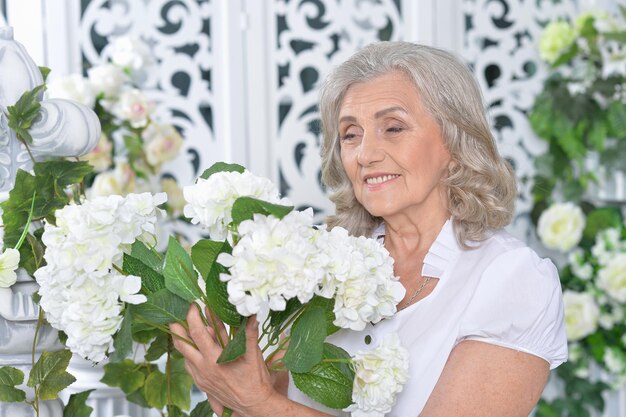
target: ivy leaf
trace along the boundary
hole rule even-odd
[[[132,320],[130,311],[127,307],[124,312],[122,323],[120,328],[114,337],[113,343],[115,350],[110,356],[110,360],[113,362],[119,362],[128,356],[132,350]]]
[[[162,409],[167,403],[167,376],[158,369],[150,373],[146,379],[143,391],[144,396],[149,406],[158,409]]]
[[[242,173],[246,170],[243,166],[236,164],[230,164],[222,162],[217,162],[210,167],[202,173],[200,177],[204,179],[208,179],[212,174],[219,172],[235,172]]]
[[[63,417],[90,417],[93,410],[93,408],[87,405],[86,402],[91,392],[95,391],[95,389],[91,389],[78,393],[70,395],[69,400],[63,411]]]
[[[167,324],[185,320],[187,312],[190,306],[189,302],[172,293],[165,288],[154,293],[147,295],[147,301],[141,304],[133,305],[128,306],[133,317],[139,317],[156,324]]]
[[[165,278],[165,285],[168,290],[189,302],[201,299],[203,295],[197,283],[197,274],[193,266],[192,260],[190,256],[173,236],[170,235],[163,274]]]
[[[80,183],[84,178],[84,177],[93,172],[93,167],[86,161],[51,160],[34,164],[34,170],[35,174],[42,177],[49,176],[53,179],[54,184],[58,187],[64,188],[71,185]]]
[[[231,212],[234,224],[240,224],[242,221],[252,219],[254,214],[271,215],[281,219],[293,210],[294,206],[285,206],[271,203],[251,197],[243,196],[245,197],[239,197],[234,203]]]
[[[66,370],[72,355],[69,350],[61,350],[63,351],[51,352],[44,351],[39,358],[31,370],[27,386],[32,388],[39,386],[39,396],[40,400],[52,400],[58,398],[58,393],[76,381],[75,377],[68,373]]]
[[[196,405],[194,409],[190,413],[189,417],[212,417],[213,415],[213,411],[209,403],[208,404],[208,400],[204,400]]]
[[[245,329],[247,322],[248,318],[244,317],[238,330],[234,337],[224,348],[221,354],[218,358],[216,362],[219,363],[226,363],[231,362],[235,360],[241,356],[246,353],[246,340]]]
[[[148,294],[153,293],[165,288],[165,278],[160,274],[140,260],[132,255],[125,254],[123,256],[123,270],[129,274],[141,277],[142,286],[148,290]]]
[[[125,394],[130,394],[138,390],[144,386],[146,375],[140,370],[144,369],[140,367],[130,359],[125,359],[118,363],[109,363],[104,365],[104,374],[100,381],[112,387],[119,387]]]
[[[24,380],[24,372],[18,369],[10,366],[4,366],[0,368],[0,401],[5,402],[21,402],[25,400],[26,396],[23,390],[16,388],[17,385],[21,385]]]
[[[170,359],[170,392],[171,404],[181,409],[189,409],[191,404],[191,388],[193,384],[193,378],[186,372],[184,363],[185,363],[184,357],[171,357]]]
[[[326,318],[324,310],[320,307],[314,307],[312,308],[307,308],[303,314],[295,321],[291,331],[291,336],[288,348],[283,360],[286,367],[292,372],[303,373],[308,371],[322,359],[323,353],[323,346],[326,335]]]
[[[15,104],[7,107],[7,116],[8,126],[17,134],[20,139],[28,143],[32,143],[32,137],[28,131],[31,127],[34,120],[39,113],[41,106],[39,102],[40,93],[45,89],[45,85],[43,84],[28,91],[24,92]]]
[[[323,361],[312,367],[307,373],[300,373],[292,372],[291,375],[295,386],[308,396],[318,402],[328,407],[335,409],[342,409],[348,407],[352,402],[352,394],[354,375],[349,366],[346,364],[335,362],[323,362]],[[335,346],[328,344],[324,344],[324,359],[350,359],[350,356],[343,350]]]

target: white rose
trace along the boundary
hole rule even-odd
[[[79,159],[87,162],[94,167],[95,172],[102,172],[108,169],[112,162],[112,154],[113,144],[104,133],[101,133],[100,138],[97,145],[91,152],[79,158]]]
[[[144,127],[148,122],[153,106],[152,104],[148,102],[147,98],[139,89],[132,89],[122,92],[117,100],[111,109],[112,113],[121,120],[128,121],[132,127],[137,128]]]
[[[565,308],[565,322],[567,339],[571,341],[577,341],[591,334],[596,331],[600,312],[592,295],[588,293],[578,293],[570,290],[566,290],[563,296]]]
[[[174,159],[178,154],[182,146],[183,140],[179,133],[172,125],[152,123],[142,132],[142,137],[144,141],[144,146],[147,162],[154,167],[158,167],[163,163]]]
[[[115,38],[111,44],[111,61],[116,65],[136,71],[152,64],[154,62],[148,45],[138,37],[134,36],[122,36],[122,37]]]
[[[626,253],[619,253],[612,257],[608,262],[606,266],[599,270],[597,284],[599,288],[603,289],[610,297],[622,303],[626,302]]]
[[[88,78],[96,94],[103,93],[105,97],[109,98],[117,96],[122,86],[127,79],[127,77],[120,67],[110,64],[105,64],[93,67],[88,70]]]
[[[72,100],[83,104],[93,109],[95,102],[95,95],[89,82],[79,74],[73,74],[73,75],[57,78],[47,84],[46,92],[47,98],[56,98]]]
[[[607,347],[603,358],[606,368],[611,372],[615,374],[623,373],[626,369],[625,356],[623,352],[617,348],[611,347]]]
[[[567,252],[580,242],[585,224],[585,218],[582,209],[570,202],[565,203],[554,204],[542,213],[539,219],[538,226],[538,234],[543,243],[547,248],[556,249],[562,252]]]
[[[17,270],[20,260],[20,255],[19,251],[13,248],[7,248],[4,252],[0,254],[0,288],[4,288],[9,287],[15,283],[17,279],[17,275],[15,271]]]

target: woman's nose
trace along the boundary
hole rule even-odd
[[[376,136],[371,134],[364,134],[358,150],[357,159],[360,165],[364,166],[368,166],[381,161],[384,159],[385,154],[380,142]]]

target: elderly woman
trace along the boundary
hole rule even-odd
[[[484,112],[480,91],[470,71],[457,59],[443,50],[404,42],[380,42],[359,51],[330,74],[322,88],[320,107],[323,128],[322,167],[323,179],[333,192],[336,214],[328,219],[329,227],[343,226],[353,234],[379,238],[395,261],[395,270],[407,292],[393,318],[367,327],[363,332],[339,331],[328,340],[352,353],[374,347],[385,334],[396,331],[410,352],[410,378],[390,415],[401,417],[471,416],[490,417],[527,416],[539,399],[551,369],[567,360],[561,289],[555,266],[548,260],[541,259],[523,243],[502,230],[511,221],[516,193],[515,179],[510,167],[499,155]],[[311,416],[342,415],[313,403],[291,384],[285,394],[287,384],[269,376],[257,346],[254,322],[248,328],[248,352],[243,359],[224,365],[213,365],[218,352],[213,329],[204,327],[195,308],[189,313],[190,334],[200,350],[177,343],[198,386],[205,391],[217,412],[225,405],[243,416]],[[173,326],[176,332],[185,332],[180,326]]]

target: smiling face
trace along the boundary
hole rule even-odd
[[[427,216],[447,216],[447,203],[441,180],[447,171],[450,156],[444,144],[440,128],[436,121],[425,109],[413,84],[406,75],[400,72],[391,72],[365,82],[352,85],[345,94],[339,114],[339,132],[342,164],[351,182],[357,199],[371,215],[389,220],[395,216]]]

